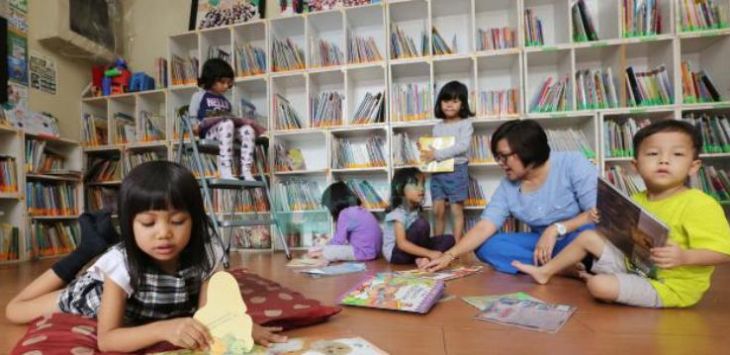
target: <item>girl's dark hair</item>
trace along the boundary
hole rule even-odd
[[[321,201],[322,205],[328,208],[334,220],[337,221],[340,212],[346,208],[354,206],[361,206],[361,201],[351,190],[346,183],[339,181],[328,186],[323,193]]]
[[[139,287],[144,272],[159,270],[151,257],[142,251],[136,243],[133,228],[133,222],[136,215],[145,211],[174,209],[188,212],[192,220],[191,238],[179,258],[181,268],[196,267],[202,274],[212,271],[214,260],[210,230],[210,223],[204,209],[203,201],[198,184],[191,172],[179,164],[167,161],[154,161],[141,164],[131,170],[124,179],[121,186],[118,201],[119,220],[121,229],[121,241],[126,252],[131,284],[135,289]]]
[[[419,177],[424,174],[417,168],[406,168],[396,171],[391,182],[390,204],[386,211],[389,212],[403,205],[404,201],[404,194],[405,186],[409,184],[417,184],[420,182]]]
[[[643,141],[652,135],[663,132],[679,132],[685,134],[692,140],[693,150],[693,158],[698,159],[703,145],[701,132],[697,128],[687,121],[677,120],[670,119],[670,120],[657,121],[639,130],[633,138],[634,158],[636,159],[638,156],[639,149]]]
[[[201,75],[198,79],[198,86],[206,90],[210,89],[216,82],[226,78],[233,80],[235,76],[232,68],[229,63],[222,59],[218,58],[211,58],[206,61],[203,66]]]
[[[497,145],[500,140],[506,139],[510,148],[519,158],[525,167],[538,167],[544,164],[548,160],[551,151],[545,131],[536,121],[527,119],[529,120],[515,120],[506,122],[498,127],[492,136],[490,144],[493,155],[497,156]]]
[[[475,114],[470,110],[468,98],[468,89],[464,84],[458,81],[451,81],[443,86],[439,93],[434,110],[435,117],[444,120],[445,116],[441,108],[441,102],[457,99],[461,102],[461,108],[458,114],[462,119],[475,116]]]

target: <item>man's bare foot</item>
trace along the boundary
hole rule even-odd
[[[415,261],[417,266],[419,269],[423,269],[430,261],[430,259],[426,258],[417,258]]]
[[[540,267],[532,266],[534,265],[524,264],[518,261],[513,261],[511,264],[521,272],[531,276],[537,283],[541,284],[545,284],[549,282],[551,275],[544,273]]]

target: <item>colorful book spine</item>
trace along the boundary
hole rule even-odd
[[[484,30],[480,28],[478,29],[477,38],[477,50],[482,51],[515,48],[517,45],[517,34],[514,29],[507,27],[501,28],[493,28]]]
[[[481,91],[479,94],[479,116],[495,116],[514,115],[518,113],[519,89],[513,87],[513,89],[489,91]]]
[[[674,100],[674,88],[665,65],[661,65],[656,68],[647,72],[639,72],[632,67],[628,67],[625,72],[629,106],[649,106],[673,104]]]
[[[547,129],[546,133],[548,137],[548,142],[552,151],[575,151],[580,152],[589,159],[595,159],[596,155],[583,131],[570,128],[566,129]]]
[[[166,156],[162,153],[154,151],[146,151],[137,153],[131,152],[128,154],[126,154],[124,159],[125,163],[123,167],[125,175],[134,168],[139,165],[145,162],[164,160],[166,160]],[[192,168],[192,164],[188,165],[190,159],[182,161],[184,165],[192,171],[195,172]]]
[[[433,55],[442,55],[453,54],[457,52],[455,36],[451,46],[444,40],[440,33],[435,26],[432,29],[432,51]]]
[[[235,250],[238,249],[271,249],[271,234],[269,226],[248,226],[250,227],[233,228],[231,236],[231,248]]]
[[[468,188],[468,196],[465,202],[465,206],[472,207],[485,207],[487,204],[487,200],[479,182],[471,177],[469,177]]]
[[[683,95],[683,101],[687,104],[699,103],[716,102],[722,101],[723,99],[713,81],[707,73],[706,71],[702,70],[698,72],[691,71],[689,62],[683,60],[681,67],[681,72]]]
[[[155,59],[155,78],[156,88],[159,89],[168,88],[168,70],[167,61],[165,58],[161,57]]]
[[[530,47],[541,46],[545,45],[543,33],[543,24],[541,20],[535,15],[531,9],[525,9],[525,38],[526,46]]]
[[[710,154],[721,153],[730,153],[730,126],[728,119],[725,115],[718,115],[712,116],[705,114],[697,116],[690,114],[682,119],[690,123],[701,133],[703,142],[702,153]]]
[[[728,28],[727,9],[727,4],[725,1],[725,6],[721,5],[719,0],[677,0],[678,4],[680,27],[680,31],[695,31]]]
[[[621,165],[614,165],[607,169],[605,172],[606,179],[614,186],[628,196],[630,196],[646,189],[644,182],[638,174],[628,172]]]
[[[140,112],[140,125],[141,141],[146,142],[151,142],[165,140],[165,116],[144,110]]]
[[[0,261],[7,261],[18,260],[20,255],[20,247],[19,228],[7,223],[0,223]]]
[[[613,108],[619,107],[619,99],[617,94],[614,75],[611,68],[608,68],[604,71],[600,69],[590,70],[580,70],[576,72],[576,86],[578,109],[583,110],[589,110]]]
[[[698,173],[690,177],[690,186],[693,188],[699,189],[713,197],[719,202],[724,203],[730,203],[730,175],[728,175],[728,171],[725,169],[716,168],[710,165],[700,166]]]
[[[553,79],[550,75],[537,90],[530,106],[533,113],[550,112],[557,112],[569,110],[571,99],[570,77],[566,77],[559,81],[553,83]]]
[[[334,147],[333,165],[340,169],[356,169],[380,167],[386,167],[386,161],[384,148],[386,145],[383,137],[374,136],[363,142],[354,142],[348,139],[336,139],[334,142]]]
[[[656,35],[662,32],[662,28],[663,18],[659,6],[660,0],[622,0],[621,6],[623,25],[623,37],[636,37]],[[669,3],[666,0],[664,2]]]
[[[85,113],[82,117],[82,143],[86,146],[99,146],[108,144],[108,136],[109,138],[107,119],[102,117],[97,117],[93,115]]]
[[[171,77],[172,85],[188,85],[197,83],[198,75],[198,70],[199,62],[197,57],[190,57],[184,58],[173,54],[171,60]]]
[[[632,118],[628,118],[623,122],[618,122],[611,120],[605,120],[603,124],[604,126],[604,146],[605,156],[610,158],[621,157],[634,157],[633,142],[633,136],[642,128],[652,123],[647,119],[639,120],[638,121]]]
[[[385,95],[383,90],[376,93],[367,92],[358,106],[353,116],[351,123],[359,125],[380,123],[384,122]]]
[[[121,162],[118,156],[116,157],[90,156],[87,161],[84,179],[85,182],[104,182],[121,180],[121,176],[120,172],[122,171]]]
[[[112,120],[115,132],[114,140],[115,144],[124,144],[138,142],[135,122],[133,117],[124,113],[118,112],[113,115]]]
[[[577,0],[571,7],[573,30],[573,38],[574,42],[579,42],[596,41],[599,39],[594,25],[592,16],[584,0]]]
[[[252,45],[247,43],[238,47],[236,51],[237,57],[236,65],[237,65],[238,76],[244,77],[257,75],[265,73],[267,67],[265,51],[261,48]]]
[[[321,195],[321,190],[318,182],[295,179],[283,181],[279,184],[273,186],[272,189],[278,198],[275,200],[276,210],[285,212],[296,211],[303,211],[320,210],[323,208],[320,203]]]
[[[313,40],[311,44],[312,62],[312,67],[324,67],[342,65],[344,62],[344,56],[340,48],[335,43],[323,40],[320,40],[315,43]]]
[[[473,134],[468,153],[469,163],[487,163],[494,162],[494,159],[491,153],[491,149],[490,145],[491,137],[490,135],[474,135]]]
[[[233,212],[240,213],[264,213],[269,211],[270,207],[267,201],[265,190],[259,188],[253,189],[243,190],[221,189],[217,188],[212,190],[211,198],[212,200],[213,210],[215,213],[226,214]]]
[[[383,60],[382,56],[375,40],[372,36],[366,38],[361,36],[355,35],[350,31],[348,31],[348,39],[349,37],[348,45],[349,49],[348,54],[348,63],[352,64],[356,64],[374,62]]]
[[[300,129],[304,127],[300,116],[287,99],[277,93],[274,97],[273,103],[275,110],[275,114],[276,128],[280,130],[287,130]]]
[[[318,128],[339,126],[342,125],[342,116],[344,101],[344,95],[335,91],[323,91],[318,96],[310,98],[311,115],[310,120],[310,127],[314,127]]]
[[[44,256],[55,256],[69,253],[77,247],[80,240],[80,230],[77,222],[47,222],[33,221],[30,230],[31,257]]]
[[[53,170],[63,169],[66,161],[62,154],[54,151],[47,145],[45,141],[33,139],[25,139],[25,157],[26,167],[25,171],[28,173],[43,174]]]
[[[388,207],[388,200],[383,196],[387,195],[388,186],[378,186],[377,190],[368,180],[351,179],[344,181],[347,185],[358,197],[362,203],[363,206],[368,209],[384,209]]]
[[[417,143],[418,143],[418,137],[411,138],[406,132],[402,133],[398,133],[393,136],[393,156],[395,166],[420,165],[420,154]]]
[[[18,192],[18,182],[17,165],[15,157],[0,155],[0,193],[11,193]]]
[[[272,53],[271,55],[273,59],[272,63],[273,67],[273,71],[277,72],[282,71],[305,69],[304,51],[290,38],[283,40],[274,37],[273,40]]]
[[[100,186],[87,187],[86,191],[87,211],[109,211],[116,212],[119,189],[110,187]]]
[[[394,24],[391,24],[392,33],[391,34],[391,50],[393,59],[411,58],[418,57],[428,54],[427,45],[427,37],[425,32],[421,36],[422,40],[420,52],[412,37],[407,35],[402,29]]]
[[[79,214],[76,193],[76,186],[72,183],[57,183],[35,182],[26,182],[26,202],[29,215],[34,216],[74,216]]]

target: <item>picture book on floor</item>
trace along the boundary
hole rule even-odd
[[[357,285],[343,296],[340,303],[344,305],[377,308],[426,314],[440,298],[445,286],[443,281],[424,278],[405,276],[393,273],[379,273],[369,277]]]
[[[244,355],[330,355],[334,354],[339,355],[388,355],[388,353],[366,340],[360,337],[305,337],[303,338],[293,338],[283,343],[274,343],[267,347],[256,345],[251,351],[242,353],[234,353]],[[220,354],[230,354],[228,353],[220,353],[196,350],[179,350],[159,353],[153,355],[197,355]]]
[[[455,142],[455,137],[451,136],[446,137],[419,137],[418,142],[420,149],[428,149],[437,150],[454,146]],[[420,170],[424,172],[429,172],[433,173],[442,172],[454,172],[454,158],[439,161],[433,161],[421,165]]]
[[[644,210],[632,200],[602,178],[598,179],[598,187],[597,208],[600,214],[600,221],[596,229],[609,240],[627,256],[635,270],[651,278],[656,277],[656,267],[650,258],[650,248],[664,246],[668,237],[669,229],[666,225]]]
[[[507,297],[503,297],[492,303],[485,309],[474,317],[479,320],[488,321],[500,324],[514,326],[525,329],[553,333],[557,333],[575,311],[576,307],[568,305],[554,304],[544,303],[539,301],[527,300],[523,300]]]
[[[287,263],[286,267],[323,267],[328,265],[329,261],[325,259],[321,258],[310,258],[306,256],[301,257],[293,259]]]
[[[529,295],[529,294],[522,292],[518,292],[514,293],[498,295],[493,295],[475,296],[461,297],[465,302],[481,311],[485,310],[498,300],[502,298],[510,298],[518,300],[529,300],[537,302],[542,302],[542,301]]]
[[[398,274],[406,276],[418,277],[446,281],[461,278],[472,275],[479,272],[484,268],[480,265],[474,265],[472,266],[461,266],[436,272],[429,272],[418,269],[416,269],[395,272]]]
[[[345,263],[338,264],[317,268],[307,269],[297,270],[297,271],[306,275],[314,277],[333,276],[346,274],[360,272],[367,270],[367,266],[363,263],[355,262],[347,262]]]

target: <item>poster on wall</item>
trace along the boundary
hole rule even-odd
[[[280,16],[289,16],[302,13],[307,12],[309,7],[308,2],[312,0],[279,0],[279,10]]]
[[[366,5],[374,3],[379,3],[381,0],[309,0],[308,3],[309,8],[309,12],[313,12],[322,11],[345,7],[350,7],[357,6]]]
[[[34,89],[54,95],[56,94],[56,66],[54,61],[35,52],[31,52],[29,61],[30,87]]]
[[[236,24],[259,19],[265,18],[265,6],[266,0],[192,0],[191,5],[189,28],[191,30],[217,27]]]
[[[27,38],[12,31],[8,31],[7,35],[8,65],[8,76],[10,80],[27,86],[28,79],[27,62]]]
[[[24,33],[24,34],[28,32],[28,26],[26,13],[20,11],[14,8],[9,7],[7,17],[9,27],[20,33]]]
[[[28,0],[9,0],[8,3],[11,7],[23,13],[27,13],[28,5]]]

